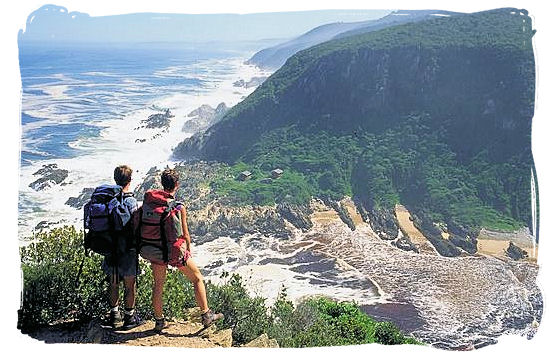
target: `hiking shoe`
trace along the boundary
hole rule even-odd
[[[205,328],[209,327],[216,321],[220,320],[224,318],[224,315],[220,313],[215,313],[211,311],[213,310],[208,310],[207,312],[201,315],[202,319],[202,323]]]
[[[154,330],[156,333],[161,333],[162,330],[166,327],[166,323],[164,318],[160,319],[156,319],[155,321],[155,325]]]
[[[121,327],[123,324],[123,320],[122,315],[120,311],[111,311],[108,316],[104,321],[103,325],[107,327],[110,327],[114,329]]]
[[[131,315],[125,314],[124,317],[124,322],[122,328],[124,330],[128,330],[139,326],[143,324],[144,322],[135,312]]]

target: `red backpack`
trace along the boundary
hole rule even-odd
[[[145,193],[143,204],[138,214],[140,218],[139,225],[140,225],[138,245],[142,257],[154,263],[161,264],[178,264],[183,257],[182,246],[184,242],[182,224],[180,210],[178,207],[181,203],[176,202],[171,194],[161,190],[150,190]]]

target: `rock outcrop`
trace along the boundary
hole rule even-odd
[[[76,323],[44,328],[28,334],[33,338],[48,343],[75,343],[120,344],[138,346],[173,347],[205,348],[226,347],[232,347],[232,329],[217,330],[215,324],[205,330],[200,322],[192,318],[188,321],[182,320],[167,321],[167,326],[160,335],[154,331],[154,321],[146,321],[143,325],[127,331],[113,330],[101,326],[98,320],[94,320],[84,325]]]
[[[342,206],[340,202],[332,200],[328,200],[327,203],[329,205],[336,211],[342,221],[353,231],[356,229],[356,225],[352,219],[350,214],[347,209],[343,206]]]
[[[65,203],[65,205],[68,205],[76,209],[81,209],[89,200],[94,190],[94,188],[84,188],[79,195],[80,196],[74,197],[70,197]]]
[[[213,124],[219,121],[225,114],[229,110],[225,103],[221,102],[215,109],[207,104],[203,105],[189,113],[187,117],[193,117],[185,122],[182,129],[183,132],[194,133],[205,130]]]
[[[279,348],[279,345],[275,339],[271,339],[264,333],[255,339],[244,345],[242,346],[245,347],[268,348]]]
[[[372,229],[383,239],[388,240],[393,240],[397,238],[399,230],[394,213],[390,210],[384,209],[372,209],[370,210],[366,210]]]
[[[34,230],[40,232],[48,230],[59,226],[66,222],[66,220],[52,221],[42,220],[35,226]]]
[[[193,231],[195,243],[200,244],[210,241],[222,236],[237,238],[246,234],[259,233],[265,237],[271,237],[286,238],[290,237],[291,232],[285,228],[283,218],[276,212],[274,207],[249,206],[239,207],[232,207],[217,203],[208,206],[201,210],[193,210],[189,212],[188,221],[189,228]]]
[[[460,255],[461,253],[457,246],[442,237],[441,230],[435,226],[433,221],[426,214],[420,210],[415,210],[412,208],[410,209],[413,210],[412,219],[414,225],[417,229],[421,231],[424,236],[429,240],[440,255],[450,257],[454,257]]]
[[[506,255],[513,259],[517,261],[527,257],[528,253],[524,250],[519,247],[512,242],[510,242],[508,247],[506,250]]]
[[[54,185],[58,185],[62,183],[68,176],[68,170],[58,168],[58,164],[48,164],[43,166],[39,170],[32,174],[41,177],[29,184],[29,187],[37,191],[52,187]]]
[[[311,229],[313,225],[309,215],[313,212],[306,206],[292,205],[284,202],[277,205],[277,213],[282,217],[288,221],[294,226],[304,231]]]
[[[170,109],[166,109],[163,113],[158,113],[150,115],[148,118],[141,121],[142,125],[136,129],[144,128],[149,129],[162,129],[163,133],[169,130],[171,119],[175,116],[171,113]]]
[[[264,82],[267,78],[267,76],[263,76],[259,77],[252,77],[248,82],[243,79],[238,80],[233,83],[233,86],[238,87],[249,88],[253,87],[258,86]]]
[[[160,181],[160,170],[155,167],[151,167],[147,173],[142,183],[137,186],[134,190],[134,197],[139,201],[143,201],[145,191],[155,188],[161,188]]]

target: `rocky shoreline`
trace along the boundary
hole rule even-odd
[[[268,77],[266,76],[262,76],[258,77],[252,77],[250,80],[246,81],[243,79],[238,80],[233,83],[234,88],[235,87],[244,88],[249,88],[261,85]]]
[[[169,131],[172,118],[176,117],[172,113],[169,108],[163,109],[156,107],[152,108],[157,111],[162,111],[162,113],[155,113],[140,121],[140,125],[134,128],[134,130],[146,129],[153,130],[161,130],[150,138],[152,139],[156,139]],[[148,140],[145,138],[138,138],[133,142],[138,143],[143,143]]]
[[[63,169],[59,168],[57,164],[48,164],[43,166],[39,170],[32,174],[36,176],[41,176],[36,180],[29,184],[29,186],[36,191],[39,191],[50,187],[57,184],[62,184],[68,176],[68,170]]]
[[[206,130],[209,127],[217,122],[222,119],[225,114],[230,108],[223,102],[214,108],[206,104],[202,105],[188,114],[187,116],[192,118],[184,123],[183,128],[183,132],[190,133],[195,133]]]
[[[226,164],[200,161],[193,161],[176,165],[181,177],[181,187],[176,197],[186,204],[189,214],[188,223],[195,237],[194,243],[201,244],[223,236],[238,237],[246,234],[257,233],[270,237],[287,238],[291,235],[288,224],[305,233],[313,228],[312,218],[313,210],[310,205],[298,205],[285,202],[275,205],[253,205],[235,206],[231,201],[218,196],[209,184],[216,178],[224,176]],[[399,249],[408,252],[420,252],[418,245],[413,242],[407,230],[399,223],[396,210],[368,208],[359,201],[347,200],[358,216],[354,220],[344,202],[327,199],[317,201],[336,212],[341,221],[353,232],[360,223],[366,223],[380,239]],[[472,230],[453,224],[443,226],[435,224],[423,211],[413,209],[408,216],[414,227],[439,255],[445,257],[453,257],[477,254],[477,234]],[[147,173],[142,183],[135,187],[134,196],[141,202],[146,189],[161,188],[160,181],[161,170],[153,166]],[[498,239],[504,237],[510,238],[512,245],[506,253],[512,261],[526,258],[521,249],[514,242],[514,234],[481,230],[480,235]],[[77,209],[83,208],[94,188],[84,188],[78,196],[69,198],[65,204]],[[56,173],[57,165],[48,165],[37,172],[49,176]],[[526,247],[525,241],[519,246]]]
[[[272,265],[287,264],[297,277],[316,286],[317,280],[306,275],[317,271],[321,279],[361,292],[370,289],[375,304],[381,301],[387,305],[368,305],[363,309],[378,319],[388,319],[401,324],[406,330],[418,338],[437,347],[452,349],[468,349],[494,343],[501,334],[519,334],[531,337],[536,333],[542,312],[542,296],[536,284],[538,264],[525,258],[521,248],[516,245],[517,241],[498,257],[479,251],[474,252],[466,245],[462,248],[450,239],[457,226],[445,228],[430,222],[421,212],[410,211],[401,206],[399,210],[368,210],[362,203],[348,199],[338,201],[314,199],[309,205],[296,205],[285,203],[274,205],[235,205],[217,194],[211,183],[228,171],[225,164],[196,161],[175,165],[181,176],[181,187],[176,197],[187,206],[189,227],[195,247],[212,244],[224,248],[228,239],[247,244],[260,249],[274,247],[274,252],[281,258],[261,258],[260,263],[248,264],[254,258],[249,255],[234,256],[234,251],[226,250],[226,257],[222,259],[213,258],[204,268],[206,277],[218,266],[229,263],[260,272],[268,272]],[[142,183],[135,188],[135,196],[140,201],[147,189],[160,187],[160,169],[151,168]],[[337,268],[349,269],[368,278],[361,280],[353,276],[344,282],[334,273]],[[482,238],[510,238],[510,235],[484,231]],[[403,320],[400,308],[406,310],[408,318]],[[82,196],[74,199],[73,207],[78,205]]]

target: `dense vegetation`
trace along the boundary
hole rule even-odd
[[[390,209],[398,202],[434,222],[475,230],[481,227],[508,230],[531,225],[531,176],[533,164],[530,147],[531,122],[533,111],[535,81],[531,23],[524,10],[501,9],[439,18],[387,28],[379,31],[326,42],[298,53],[248,97],[205,133],[188,139],[175,149],[174,157],[185,159],[195,158],[228,162],[235,173],[247,169],[254,172],[252,180],[241,182],[225,177],[213,184],[215,190],[242,203],[272,203],[287,199],[301,204],[309,195],[337,199],[346,194],[361,202],[366,210]],[[285,169],[284,177],[272,184],[260,184],[271,168]]]
[[[413,116],[397,129],[391,129],[380,135],[344,136],[336,137],[325,134],[301,134],[291,127],[274,131],[255,146],[221,178],[211,183],[212,190],[223,196],[227,196],[237,204],[271,204],[284,201],[295,203],[305,203],[312,196],[336,200],[346,195],[353,195],[365,204],[368,209],[390,208],[399,203],[411,206],[411,210],[417,209],[419,205],[432,215],[434,222],[451,222],[470,227],[482,226],[491,229],[512,230],[522,226],[521,220],[530,220],[530,182],[529,166],[520,160],[491,165],[486,160],[487,151],[483,150],[466,166],[460,164],[455,154],[441,140],[442,131],[432,131],[421,122],[427,118]],[[283,168],[285,172],[282,177],[270,183],[262,182],[273,168]],[[244,170],[250,170],[253,174],[249,181],[238,181],[234,177]],[[279,145],[282,135],[289,139],[289,144]],[[419,139],[421,135],[428,139]]]
[[[280,345],[286,347],[301,347],[372,343],[395,344],[419,344],[415,339],[405,336],[390,322],[377,322],[362,312],[356,304],[342,303],[324,298],[313,298],[296,305],[287,300],[284,290],[273,306],[267,306],[264,298],[251,296],[238,275],[225,274],[226,282],[220,285],[207,284],[207,288],[210,306],[224,313],[226,317],[217,327],[232,329],[234,344],[239,345],[249,342],[264,333],[277,340]],[[108,311],[106,293],[105,275],[100,267],[101,257],[96,255],[85,257],[82,242],[83,235],[72,227],[65,227],[36,235],[36,241],[20,249],[23,279],[22,303],[19,312],[18,327],[27,332],[41,326],[78,321],[85,322]],[[170,270],[166,282],[164,295],[165,315],[170,318],[187,318],[186,309],[196,306],[191,283],[178,271]],[[152,319],[151,297],[152,279],[150,267],[143,261],[138,284],[137,311],[145,318]]]

